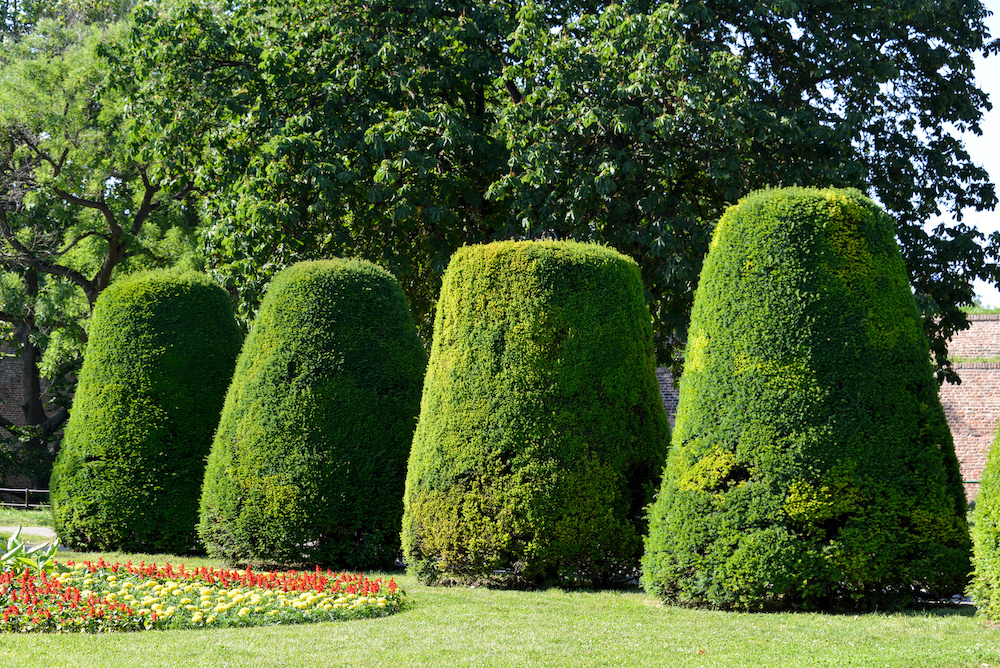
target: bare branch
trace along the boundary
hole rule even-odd
[[[107,239],[107,235],[95,231],[91,231],[76,238],[64,249],[56,254],[57,256],[61,256],[69,251],[79,243],[85,239],[92,236],[96,236]]]
[[[11,421],[1,415],[0,416],[0,428],[4,429],[14,436],[20,437],[23,433],[23,429]]]
[[[106,202],[78,197],[60,188],[53,188],[53,190],[58,196],[71,204],[86,208],[94,209],[101,212],[113,234],[116,231],[120,232],[120,226],[112,211]]]
[[[68,408],[60,407],[53,415],[45,419],[40,426],[43,432],[43,438],[47,438],[56,432],[68,420],[69,414]]]
[[[509,79],[504,82],[507,91],[512,101],[516,104],[520,104],[523,100],[523,98],[515,83]]]

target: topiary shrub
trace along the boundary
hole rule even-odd
[[[650,320],[636,263],[609,248],[572,242],[502,242],[461,248],[453,257],[443,279],[419,420],[409,462],[402,537],[405,561],[423,582],[476,582],[513,586],[605,584],[623,581],[636,575],[644,530],[643,507],[651,500],[670,435],[656,380]]]
[[[974,570],[968,592],[978,610],[979,614],[992,621],[1000,621],[1000,448],[997,444],[1000,439],[999,429],[990,450],[985,469],[982,474],[980,488],[972,515],[973,519],[972,534],[974,548],[973,553]]]
[[[154,271],[125,277],[105,289],[97,300],[89,331],[89,339],[70,416],[51,477],[51,500],[57,534],[65,544],[80,549],[183,554],[196,551],[198,501],[205,461],[242,339],[229,297],[223,289],[197,272]]]
[[[278,274],[270,286],[240,356],[207,465],[201,505],[199,531],[209,553],[234,564],[319,564],[341,568],[365,569],[390,567],[399,556],[399,533],[406,462],[419,408],[422,375],[427,361],[400,286],[390,273],[369,263],[350,259],[297,263]]]
[[[756,192],[729,209],[717,226],[695,297],[674,434],[660,493],[650,512],[650,531],[643,560],[644,588],[670,602],[747,609],[843,607],[869,608],[900,604],[915,596],[934,597],[961,593],[969,570],[969,542],[963,490],[951,436],[938,397],[926,342],[889,217],[856,190],[787,189]]]

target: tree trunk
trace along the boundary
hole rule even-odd
[[[32,336],[35,332],[34,313],[29,313],[23,322],[16,327],[16,335],[21,346],[23,414],[28,428],[36,428],[36,432],[24,442],[24,452],[27,462],[40,463],[49,459],[47,436],[43,431],[47,418],[42,397],[43,392],[38,364],[41,351],[34,343]],[[36,466],[31,466],[30,479],[30,486],[34,488],[44,488],[48,483],[48,466]],[[30,305],[34,304],[38,294],[38,277],[35,269],[30,268],[25,271],[25,283]]]

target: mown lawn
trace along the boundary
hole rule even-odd
[[[53,522],[52,513],[48,510],[26,510],[7,507],[0,507],[0,526],[12,526],[53,527]]]
[[[973,619],[971,606],[939,607],[899,614],[841,615],[817,614],[743,614],[664,607],[640,591],[577,592],[557,590],[526,592],[424,587],[405,575],[392,574],[410,595],[411,607],[396,615],[382,619],[259,628],[145,632],[98,635],[7,635],[0,639],[0,665],[38,665],[75,667],[278,666],[652,666],[823,666],[976,667],[1000,665],[1000,631]],[[63,553],[61,558],[150,561],[221,566],[213,560],[141,555]]]

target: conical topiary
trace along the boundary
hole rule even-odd
[[[295,264],[277,275],[270,286],[240,356],[208,462],[203,490],[199,531],[210,554],[238,564],[317,564],[355,569],[389,567],[397,560],[406,462],[419,408],[421,385],[426,358],[400,286],[390,273],[369,263],[355,260],[330,260]]]
[[[897,604],[914,596],[935,597],[962,592],[969,568],[969,542],[963,490],[953,444],[938,397],[926,342],[889,217],[857,191],[789,188],[754,193],[729,210],[718,224],[695,296],[673,441],[659,496],[650,513],[650,532],[642,565],[645,589],[671,602],[751,609],[842,606],[867,608]]]
[[[670,435],[656,380],[650,320],[636,263],[609,248],[572,242],[504,242],[461,248],[452,259],[443,279],[420,415],[408,469],[403,535],[404,559],[422,581],[492,583],[516,586],[593,584],[625,581],[636,573],[644,528],[643,507],[651,500]]]
[[[68,425],[51,477],[51,499],[57,534],[64,543],[78,549],[184,554],[198,549],[196,531],[199,494],[207,455],[242,339],[228,294],[205,276],[193,272],[154,271],[125,277],[104,290],[97,301],[89,332],[89,339]]]
[[[1000,439],[1000,428],[997,433],[990,450],[985,468],[981,476],[979,493],[975,500],[972,534],[974,547],[973,562],[974,566],[972,578],[968,591],[979,614],[992,621],[1000,621],[1000,448],[997,444]]]

